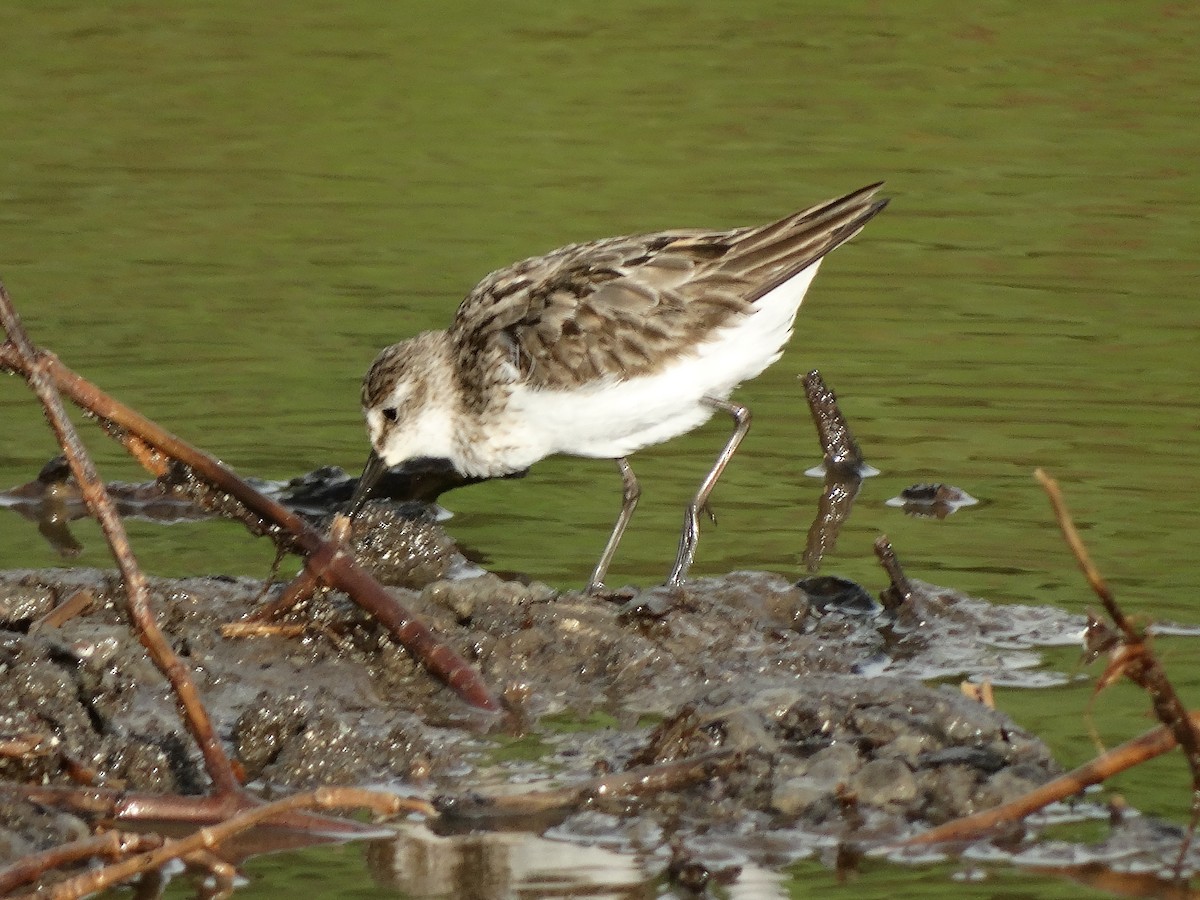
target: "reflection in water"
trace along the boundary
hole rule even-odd
[[[818,510],[808,533],[804,555],[805,568],[810,574],[818,572],[824,555],[834,550],[839,530],[848,518],[864,478],[879,474],[878,470],[866,463],[861,449],[837,403],[836,395],[826,384],[817,370],[813,370],[803,377],[805,395],[823,452],[822,465],[807,470],[806,474],[824,478],[824,489],[818,503]]]
[[[837,536],[844,522],[848,518],[862,483],[862,478],[857,475],[842,476],[830,472],[825,475],[824,491],[819,499],[817,512],[808,532],[804,555],[805,569],[810,573],[816,573],[825,555],[835,550]]]
[[[376,882],[415,898],[474,898],[478,899],[579,897],[642,900],[662,896],[661,880],[670,862],[662,853],[643,854],[613,851],[597,844],[581,845],[518,832],[436,836],[420,825],[407,826],[395,840],[375,842],[368,848],[369,867]],[[788,897],[782,876],[745,864],[735,882],[722,887],[722,893],[734,900],[769,900]]]

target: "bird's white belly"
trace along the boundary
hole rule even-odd
[[[737,385],[754,377],[778,359],[790,334],[796,311],[817,269],[815,264],[755,302],[756,311],[720,329],[708,341],[683,354],[652,375],[620,380],[608,380],[565,390],[532,390],[516,384],[509,398],[506,413],[511,427],[505,441],[510,462],[524,467],[555,453],[598,458],[618,458],[690,431],[709,419],[714,409],[702,402],[704,397],[727,398]]]
[[[591,386],[574,391],[522,391],[514,393],[509,408],[519,412],[530,449],[541,457],[557,453],[588,457],[611,458],[626,456],[645,446],[664,441],[693,429],[708,419],[713,410],[699,402],[706,393],[689,374],[685,365],[652,376]]]

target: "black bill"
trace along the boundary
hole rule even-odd
[[[372,491],[388,468],[381,457],[373,450],[372,450],[356,485],[350,501],[349,514],[352,518],[357,515],[361,508],[369,498]]]

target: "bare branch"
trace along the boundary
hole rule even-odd
[[[1005,825],[1015,823],[1054,802],[1065,800],[1078,794],[1085,788],[1178,747],[1174,736],[1169,729],[1160,726],[1109,751],[1082,766],[1003,805],[951,821],[902,842],[899,846],[917,846],[974,841]],[[1191,722],[1200,725],[1200,713],[1191,713]]]
[[[186,481],[192,482],[201,498],[231,506],[232,514],[257,533],[269,535],[292,551],[305,554],[307,571],[326,585],[342,591],[377,620],[428,671],[473,705],[484,710],[497,711],[501,705],[476,670],[382,587],[373,577],[333,546],[299,516],[247,484],[226,465],[186,443],[147,418],[115,400],[62,364],[54,355],[34,348],[25,340],[25,353],[11,341],[0,347],[0,366],[30,378],[36,372],[44,384],[51,384],[79,406],[99,418],[105,429],[130,450],[154,475],[167,476],[174,460]],[[9,300],[4,294],[5,322],[21,327]]]
[[[132,552],[123,524],[112,503],[91,459],[64,409],[60,395],[47,373],[54,358],[37,352],[29,341],[5,288],[0,283],[0,319],[8,336],[6,350],[11,348],[24,363],[24,375],[32,390],[37,394],[89,508],[99,521],[124,582],[128,600],[129,613],[138,637],[156,666],[171,684],[182,719],[199,747],[209,776],[219,794],[241,789],[231,761],[221,746],[190,672],[173,651],[158,626],[150,606],[146,580]]]
[[[404,812],[416,812],[434,816],[434,810],[427,801],[383,792],[352,788],[325,787],[243,811],[217,824],[205,827],[181,839],[167,841],[160,847],[56,884],[43,894],[55,900],[75,900],[120,883],[140,873],[155,870],[172,860],[187,856],[198,851],[211,851],[225,841],[252,827],[282,814],[310,808],[334,809],[367,808],[379,815],[391,816]]]

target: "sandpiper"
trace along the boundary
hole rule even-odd
[[[589,591],[599,590],[641,493],[627,458],[638,449],[687,433],[721,410],[734,418],[734,430],[686,510],[678,553],[666,583],[681,584],[694,557],[700,516],[717,481],[750,426],[750,411],[727,398],[740,383],[755,377],[780,357],[802,300],[824,256],[857,234],[886,204],[875,184],[764,225],[720,231],[679,230],[570,245],[490,273],[465,297],[448,329],[423,333],[382,350],[364,377],[362,403],[373,449],[351,504],[357,510],[384,469],[415,458],[447,459],[465,477],[495,477],[516,473],[553,454],[615,459],[623,483],[622,508],[589,582]]]

